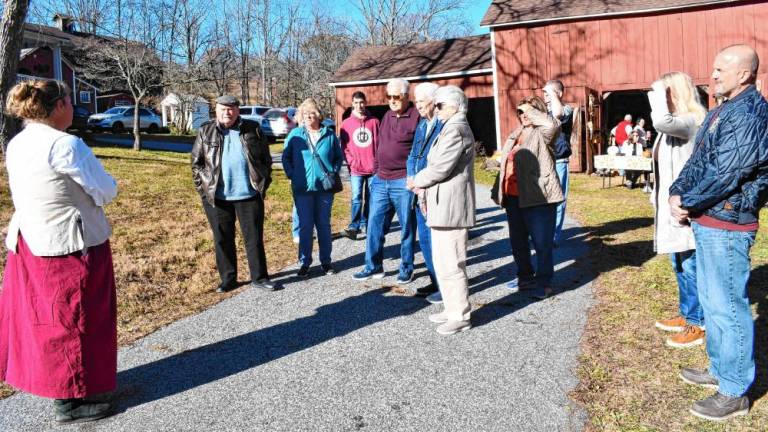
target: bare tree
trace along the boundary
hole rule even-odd
[[[81,59],[81,72],[86,78],[99,83],[103,88],[124,89],[130,92],[135,102],[133,127],[134,143],[134,150],[141,150],[141,141],[139,115],[140,105],[152,94],[159,91],[163,87],[162,76],[163,64],[157,54],[156,50],[166,24],[162,21],[163,15],[156,13],[152,0],[136,0],[122,1],[118,0],[117,6],[125,9],[115,14],[112,35],[108,37],[93,36],[82,39],[79,52]]]
[[[212,92],[219,96],[223,95],[226,91],[227,83],[231,81],[235,75],[233,72],[236,66],[236,55],[229,46],[213,46],[203,55],[199,69],[201,77],[210,85]]]
[[[285,47],[294,24],[299,14],[299,2],[290,3],[282,0],[258,0],[256,13],[257,21],[256,41],[258,45],[257,52],[260,66],[262,93],[261,97],[264,102],[271,104],[273,97],[271,84],[272,79],[271,68],[276,62],[279,54]]]
[[[226,33],[229,38],[229,46],[231,46],[236,56],[237,64],[237,74],[239,78],[241,90],[241,100],[247,103],[250,99],[250,90],[251,56],[253,51],[254,39],[254,29],[256,26],[256,8],[258,0],[237,0],[232,3],[232,10],[226,8],[227,3],[223,4],[223,26],[229,25],[233,30]]]
[[[317,10],[312,13],[310,27],[314,31],[303,39],[300,46],[300,75],[304,84],[303,88],[306,95],[310,95],[319,100],[326,109],[333,108],[335,101],[335,94],[332,88],[327,85],[331,77],[347,58],[358,43],[347,36],[346,22],[328,15],[321,11]]]
[[[22,43],[25,20],[29,6],[29,0],[3,0],[2,21],[0,25],[0,44],[3,48],[0,52],[0,104],[5,102],[9,89],[15,84],[20,51]],[[16,130],[13,118],[5,114],[4,107],[0,107],[0,146],[4,153],[8,143]]]
[[[465,0],[349,0],[352,5],[357,8],[362,17],[358,25],[358,34],[362,34],[369,45],[395,45],[415,43],[440,38],[455,36],[459,34],[466,34],[468,26],[465,19],[457,12],[465,6]]]

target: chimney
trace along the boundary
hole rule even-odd
[[[53,20],[55,24],[58,29],[64,32],[71,33],[74,31],[74,17],[70,16],[59,13],[54,15]]]

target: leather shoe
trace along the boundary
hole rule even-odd
[[[438,292],[438,289],[436,285],[432,284],[426,286],[418,288],[415,291],[415,295],[419,297],[426,297],[436,292]]]
[[[253,282],[251,282],[251,287],[267,291],[274,291],[277,289],[277,285],[275,283],[268,279],[263,279]]]
[[[237,287],[236,284],[220,284],[216,289],[217,294],[218,293],[225,293],[233,290]]]
[[[81,398],[73,399],[58,399],[54,400],[55,421],[60,424],[77,423],[99,420],[112,414],[113,412],[111,404],[87,401]]]

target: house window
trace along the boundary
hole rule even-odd
[[[79,97],[80,103],[91,103],[91,96],[90,92],[86,91],[80,91],[79,93]]]

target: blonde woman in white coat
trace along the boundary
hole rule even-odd
[[[703,311],[699,301],[696,278],[694,237],[690,225],[681,225],[671,218],[668,201],[669,189],[692,154],[695,144],[695,136],[706,114],[690,77],[683,72],[671,72],[662,75],[660,80],[654,82],[648,96],[652,111],[651,116],[653,125],[659,134],[653,147],[655,181],[651,201],[655,208],[655,226],[654,247],[657,253],[669,254],[679,287],[679,315],[669,319],[657,321],[655,326],[666,331],[679,332],[667,339],[667,345],[682,348],[699,345],[705,341]]]

